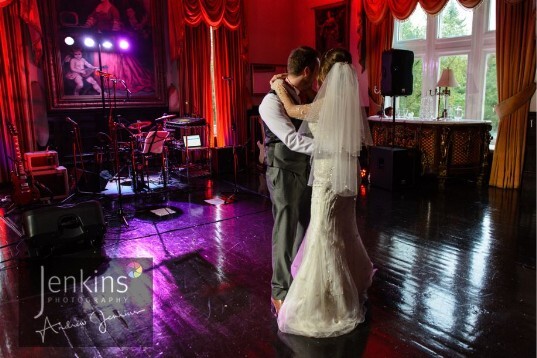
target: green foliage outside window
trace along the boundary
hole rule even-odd
[[[449,1],[442,13],[440,17],[440,25],[439,38],[450,38],[471,35],[472,17],[472,12],[469,10],[465,10],[455,1]]]
[[[414,12],[407,21],[401,22],[399,28],[399,41],[415,40],[426,39],[426,26],[427,20],[425,12],[421,8],[419,5]]]
[[[496,58],[496,54],[489,54],[487,57],[485,77],[485,86],[483,115],[483,119],[492,121],[492,127],[491,134],[495,139],[497,134],[498,126],[498,119],[496,114],[494,111],[494,106],[498,104],[497,77]]]

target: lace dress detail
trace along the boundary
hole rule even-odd
[[[342,335],[351,331],[360,323],[364,321],[365,315],[364,303],[366,298],[366,292],[371,283],[373,272],[373,267],[359,235],[356,222],[356,196],[338,196],[332,191],[330,177],[334,168],[328,159],[314,159],[314,175],[310,223],[300,250],[293,264],[294,280],[286,297],[278,316],[278,325],[281,332],[313,337],[330,337]],[[310,123],[310,128],[315,136],[316,123]]]

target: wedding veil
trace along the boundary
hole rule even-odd
[[[371,144],[371,137],[368,124],[360,105],[359,96],[359,89],[356,71],[352,64],[337,62],[332,66],[317,95],[307,116],[308,121],[319,122],[314,140],[314,159],[328,159],[333,165],[333,171],[331,177],[333,191],[342,196],[355,196],[358,192],[358,158],[362,144]]]

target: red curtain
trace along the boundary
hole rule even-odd
[[[214,114],[212,108],[212,97],[210,93],[211,85],[211,76],[210,71],[207,65],[210,61],[209,27],[202,24],[196,27],[186,27],[184,30],[184,42],[190,45],[185,47],[178,62],[179,82],[179,101],[181,112],[184,113],[204,117],[208,124],[213,124],[214,118]],[[212,136],[213,126],[209,125],[209,133],[210,142],[209,146],[213,145]]]
[[[40,61],[42,53],[41,38],[41,28],[37,8],[36,0],[20,0],[0,3],[0,112],[0,183],[7,182],[9,177],[9,171],[12,167],[11,159],[14,155],[12,148],[12,138],[6,126],[8,122],[13,123],[17,129],[21,152],[35,150],[35,139],[33,127],[32,104],[30,80],[27,63],[36,63]],[[31,41],[33,45],[34,54],[33,58],[26,45]]]
[[[168,0],[169,12],[170,52],[173,60],[178,60],[180,88],[187,98],[181,98],[180,102],[183,113],[191,113],[196,111],[211,124],[216,119],[217,134],[216,146],[226,146],[234,144],[244,144],[246,137],[246,113],[245,115],[247,93],[244,86],[247,65],[246,47],[242,6],[242,0],[185,0],[181,2],[174,0]],[[214,28],[214,93],[215,109],[213,113],[212,98],[210,51],[211,47],[209,26]],[[189,105],[184,104],[189,100]]]
[[[535,3],[530,0],[515,1],[498,0],[496,10],[497,22],[496,39],[497,61],[497,76],[499,103],[496,108],[496,112],[500,119],[490,178],[489,185],[501,188],[519,188],[521,183],[525,151],[527,124],[531,98],[535,91],[536,37],[535,39],[536,19]]]
[[[393,16],[387,11],[383,20],[377,23],[366,21],[367,30],[366,43],[366,67],[368,71],[368,80],[369,86],[368,90],[369,96],[369,115],[375,115],[377,111],[381,108],[382,98],[380,91],[380,85],[382,65],[382,51],[392,48],[392,42],[394,26]]]
[[[222,25],[231,30],[237,30],[242,24],[241,18],[243,13],[241,0],[168,0],[169,22],[170,46],[170,53],[172,60],[178,59],[182,50],[185,33],[185,25],[196,26],[203,22],[209,26],[218,27]]]
[[[366,15],[366,22],[358,21],[358,26],[357,31],[361,34],[365,32],[367,36],[359,36],[359,41],[366,41],[365,63],[368,74],[370,101],[370,114],[374,114],[379,109],[380,99],[380,95],[374,93],[374,86],[379,87],[381,75],[381,51],[391,48],[394,25],[394,19],[404,20],[411,15],[419,3],[425,12],[434,15],[441,11],[449,0],[364,0],[363,7],[359,5],[358,18],[362,18],[362,10]],[[472,8],[478,5],[482,0],[456,0],[463,6],[467,8]],[[363,47],[364,44],[358,43],[358,48]],[[364,62],[364,58],[360,58],[360,63]]]
[[[247,135],[246,106],[247,90],[245,86],[246,78],[246,66],[245,55],[243,52],[243,44],[241,37],[236,35],[236,31],[230,31],[225,28],[221,27],[215,30],[215,86],[218,127],[217,136],[217,146],[224,146],[236,144],[244,144]]]
[[[364,8],[368,18],[372,22],[377,23],[383,19],[386,12],[390,12],[394,18],[402,20],[408,18],[415,9],[418,3],[419,3],[424,10],[426,12],[433,15],[441,11],[448,1],[449,0],[364,0]],[[478,5],[483,0],[457,0],[461,5],[467,8],[472,8]]]

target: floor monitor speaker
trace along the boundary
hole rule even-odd
[[[388,190],[397,190],[411,187],[415,184],[416,180],[417,164],[415,151],[402,148],[382,147],[370,147],[370,159],[369,163],[370,169],[370,181],[371,185]]]
[[[105,232],[105,224],[104,215],[100,204],[96,199],[71,205],[55,206],[50,206],[29,210],[23,213],[22,218],[29,254],[33,257],[45,257],[50,255],[55,252],[75,251],[90,244],[94,246],[101,243],[103,237]]]
[[[232,175],[234,174],[233,153],[233,146],[228,146],[224,147],[211,148],[212,173],[218,176],[230,174]],[[242,171],[246,166],[245,150],[244,146],[236,146],[237,160],[238,160],[237,167],[237,171]]]

